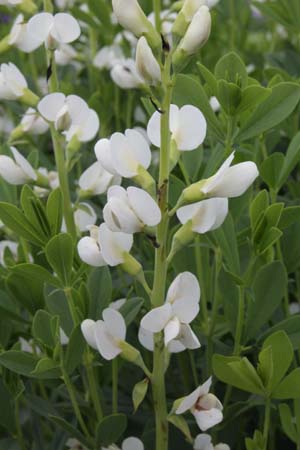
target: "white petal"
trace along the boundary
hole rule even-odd
[[[153,309],[146,314],[141,321],[141,325],[144,329],[149,331],[155,333],[162,331],[165,327],[168,322],[171,318],[172,314],[172,309],[170,304],[167,303],[162,306]]]
[[[79,230],[82,232],[86,231],[89,227],[95,224],[97,220],[97,215],[94,209],[87,203],[80,203],[74,214],[74,217],[75,223]],[[80,207],[82,206],[83,208]]]
[[[140,231],[142,227],[141,223],[134,212],[130,207],[127,201],[114,197],[108,201],[103,210],[103,216],[106,223],[111,230],[116,232],[121,231],[128,234],[133,234]]]
[[[154,334],[140,326],[139,328],[138,337],[139,341],[143,347],[144,347],[148,350],[153,352],[154,348]]]
[[[235,156],[235,152],[232,152],[229,156],[224,162],[218,170],[215,175],[214,175],[207,180],[202,189],[202,192],[206,193],[215,188],[215,187],[219,182],[222,178],[222,177],[226,172],[230,166]]]
[[[28,23],[28,30],[33,36],[41,42],[39,43],[45,42],[49,34],[49,33],[54,21],[53,15],[49,13],[43,12],[38,14],[37,14],[30,19]]]
[[[180,329],[180,333],[178,337],[178,338],[184,347],[191,350],[196,349],[201,347],[201,345],[197,337],[189,325],[183,324],[182,324]]]
[[[15,147],[10,147],[10,149],[16,162],[18,165],[26,175],[28,179],[34,180],[38,179],[35,171],[31,165]]]
[[[179,124],[178,128],[172,137],[176,141],[178,149],[184,151],[194,150],[202,144],[206,136],[207,126],[206,120],[201,111],[197,108],[191,105],[186,105],[180,109],[179,114]]]
[[[178,353],[182,352],[186,350],[186,347],[177,339],[172,341],[168,344],[168,349],[169,353]]]
[[[115,168],[113,162],[113,158],[112,154],[110,141],[107,139],[100,139],[96,144],[94,149],[97,158],[105,169],[112,174],[117,175],[118,173]]]
[[[217,445],[216,445],[214,449],[215,450],[230,450],[230,448],[227,444],[221,443]]]
[[[48,120],[52,122],[55,122],[58,114],[59,112],[63,107],[65,103],[65,99],[66,99],[65,95],[61,93],[53,93],[48,95],[47,95],[39,102],[38,106],[38,110],[43,117]]]
[[[208,394],[212,383],[212,377],[210,377],[200,386],[199,391],[199,397],[204,395]]]
[[[122,450],[144,450],[144,446],[142,442],[137,438],[133,437],[128,437],[130,438],[125,439],[122,444]]]
[[[110,308],[106,308],[103,312],[102,314],[105,325],[108,333],[109,333],[114,337],[120,340],[125,340],[126,336],[126,326],[125,321],[123,317],[119,312],[114,309]]]
[[[170,286],[168,290],[167,297],[166,301],[172,304],[172,309],[174,314],[179,318],[182,323],[190,323],[197,315],[199,311],[200,291],[200,287],[197,278],[192,273],[188,272],[183,272],[177,276]]]
[[[95,137],[99,130],[100,124],[99,118],[97,114],[94,110],[90,109],[89,110],[86,120],[82,126],[78,137],[81,142],[87,142],[95,138]]]
[[[149,145],[147,141],[141,133],[133,129],[128,129],[125,131],[125,135],[128,141],[128,144],[130,151],[140,165],[146,169],[150,166],[151,160],[151,151]]]
[[[96,324],[94,334],[95,332],[95,338],[98,350],[104,359],[109,360],[113,359],[121,353],[121,350],[115,342],[114,338],[109,334],[107,333],[107,329],[105,324],[102,320],[98,320]]]
[[[223,419],[223,415],[221,411],[218,409],[214,408],[207,411],[202,411],[194,410],[193,414],[199,427],[201,431],[205,431],[221,422]]]
[[[113,198],[115,197],[120,199],[128,203],[127,194],[126,190],[121,186],[113,186],[108,189],[107,196],[108,201]]]
[[[22,96],[23,94],[24,89],[28,87],[27,82],[24,76],[21,72],[13,63],[8,63],[10,64],[1,64],[1,71],[9,89],[17,96]]]
[[[176,213],[177,216],[181,224],[183,225],[185,224],[192,219],[198,211],[200,202],[184,206],[178,209]]]
[[[78,242],[78,252],[81,259],[86,263],[94,267],[98,267],[105,266],[106,264],[96,240],[90,237],[87,236],[83,238]]]
[[[228,213],[228,198],[214,198],[195,203],[195,204],[185,206],[181,208],[177,211],[177,216],[181,223],[185,224],[188,220],[192,220],[192,231],[202,234],[215,229],[222,225]]]
[[[68,113],[70,114],[72,125],[77,125],[81,126],[86,120],[89,113],[89,108],[86,102],[80,97],[76,95],[69,95],[66,99],[66,104],[68,109]]]
[[[137,175],[139,162],[138,162],[130,148],[128,141],[125,136],[121,133],[118,132],[113,134],[110,141],[111,147],[112,156],[113,164],[118,174],[119,174],[123,177],[127,177],[130,178]]]
[[[189,410],[193,408],[197,402],[199,398],[199,395],[201,387],[199,387],[195,390],[189,395],[185,397],[184,397],[181,403],[177,409],[176,412],[177,415],[182,414]]]
[[[28,181],[28,177],[27,176],[23,171],[13,160],[13,159],[5,155],[0,155],[0,174],[4,179],[4,180],[13,185],[21,185],[27,182]]]
[[[84,337],[87,342],[92,348],[97,349],[97,346],[94,334],[95,326],[96,326],[96,322],[90,319],[85,319],[81,324],[81,330]]]
[[[148,226],[155,226],[160,223],[161,219],[161,212],[157,204],[151,196],[145,191],[141,189],[133,187],[129,187],[127,190],[129,203],[142,223]]]
[[[105,260],[107,264],[111,266],[115,266],[124,262],[124,253],[129,253],[133,244],[133,237],[132,235],[119,232],[113,232],[108,228],[106,224],[102,224],[99,229],[99,240],[104,260]]]
[[[212,444],[212,437],[207,434],[199,434],[196,438],[194,444],[194,450],[214,450],[214,446]]]
[[[112,175],[105,171],[102,166],[98,161],[94,163],[83,172],[79,179],[79,185],[82,190],[87,191],[91,191],[95,195],[104,193],[107,189],[109,185],[112,178]]]
[[[50,33],[54,39],[61,43],[69,43],[75,41],[79,37],[81,32],[80,27],[76,19],[69,14],[63,13],[59,13],[54,16],[54,23],[51,29]]]
[[[126,298],[121,298],[123,299],[119,299],[114,301],[109,304],[109,308],[111,308],[117,310],[117,311],[121,309],[121,307],[125,304],[127,300]]]
[[[168,321],[168,322],[164,328],[164,341],[166,348],[168,345],[172,340],[176,339],[180,331],[180,323],[177,317],[173,317],[172,319]]]
[[[148,137],[152,144],[156,146],[156,147],[160,147],[160,133],[161,115],[157,110],[151,117],[148,123],[147,130]]]

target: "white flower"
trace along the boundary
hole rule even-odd
[[[223,420],[223,415],[222,413],[223,407],[221,403],[215,395],[208,393],[211,386],[212,380],[210,377],[204,384],[200,386],[188,396],[183,398],[176,410],[177,415],[183,414],[189,410],[194,416],[199,427],[201,431],[205,431],[219,423]]]
[[[36,110],[32,108],[28,108],[23,117],[21,121],[21,126],[23,131],[27,133],[31,133],[35,135],[39,135],[43,134],[47,131],[49,127],[48,123],[44,120]]]
[[[211,15],[208,7],[204,5],[201,6],[193,17],[191,22],[184,36],[179,45],[178,50],[182,50],[189,55],[196,53],[207,41],[209,37],[211,30]]]
[[[209,101],[210,105],[214,112],[216,112],[220,110],[220,104],[218,100],[215,96],[212,96]]]
[[[120,310],[124,304],[125,304],[127,299],[126,298],[122,298],[117,300],[116,300],[110,303],[109,306],[111,308],[116,310]]]
[[[215,199],[204,200],[190,205],[184,206],[178,209],[176,215],[183,226],[189,222],[191,223],[191,230],[196,233],[203,234],[209,231],[215,230],[221,226],[226,218],[228,213],[228,198],[213,198]]]
[[[95,56],[93,61],[93,65],[99,69],[101,70],[104,69],[112,69],[115,64],[124,59],[123,53],[121,47],[118,45],[113,45],[109,46],[106,46],[100,49],[100,50]]]
[[[110,73],[112,79],[120,88],[125,89],[133,89],[138,88],[144,84],[144,80],[138,74],[135,61],[132,59],[125,59],[124,61],[120,60],[115,62]]]
[[[0,99],[9,100],[14,100],[24,95],[24,91],[28,88],[27,82],[25,78],[18,68],[12,63],[7,64],[3,63],[0,67]]]
[[[164,331],[164,338],[165,346],[169,348],[171,352],[177,352],[185,350],[187,348],[192,349],[199,348],[200,344],[197,337],[193,332],[189,325],[195,318],[198,314],[199,310],[200,290],[199,284],[195,276],[189,272],[183,272],[175,278],[168,290],[166,301],[164,305],[153,309],[142,318],[140,335],[143,345],[143,338],[145,338],[144,342],[149,341],[149,333],[147,337],[147,332],[156,333]]]
[[[90,229],[90,236],[86,236],[79,240],[77,248],[78,254],[82,261],[91,266],[96,267],[101,267],[107,265],[103,257],[99,241],[99,227],[93,225]]]
[[[121,184],[121,177],[117,175],[113,175],[105,169],[98,160],[83,172],[79,179],[79,185],[82,191],[86,192],[92,195],[97,195],[105,193],[110,186],[117,185]]]
[[[79,230],[79,231],[83,232],[85,231],[95,224],[97,220],[97,215],[94,209],[87,203],[79,203],[78,207],[74,213],[74,220],[76,225]]]
[[[5,114],[4,110],[0,107],[0,134],[8,134],[13,130],[14,126],[14,125],[10,118]]]
[[[107,264],[111,266],[116,266],[125,262],[126,255],[130,252],[133,244],[133,236],[131,235],[120,232],[112,232],[104,223],[99,227],[91,226],[90,233],[90,237],[85,237],[80,240],[78,244],[78,252],[81,259],[89,265],[97,267],[103,266]]]
[[[54,15],[46,12],[38,13],[30,19],[28,23],[28,30],[35,38],[39,40],[40,46],[43,42],[51,49],[55,48],[60,44],[65,44],[73,42],[80,36],[81,31],[77,20],[69,14],[63,13],[58,13]]]
[[[62,346],[65,346],[69,344],[69,338],[61,327],[60,326],[59,332],[60,338],[60,342]]]
[[[194,444],[194,450],[230,450],[230,448],[227,444],[223,444],[221,443],[213,447],[211,435],[210,437],[208,434],[199,434],[196,438]]]
[[[144,446],[142,442],[137,438],[133,437],[129,437],[123,441],[121,449],[115,445],[114,444],[107,449],[102,447],[102,449],[100,450],[144,450]]]
[[[111,308],[107,308],[102,312],[103,320],[94,321],[89,319],[82,322],[81,329],[85,339],[89,345],[100,353],[104,359],[111,360],[117,357],[122,351],[119,345],[119,341],[125,341],[126,335],[126,325],[123,316],[117,311]]]
[[[175,105],[171,105],[170,112],[170,124],[171,138],[176,144],[178,150],[183,151],[187,151],[194,150],[202,144],[206,136],[207,124],[202,112],[197,108],[191,105],[185,105],[180,109]],[[159,112],[155,112],[150,119],[147,127],[148,136],[153,145],[159,148],[161,143],[160,128],[161,115]]]
[[[148,30],[147,22],[147,18],[136,0],[112,0],[113,10],[116,16],[119,23],[125,28],[129,30],[137,36],[140,36]]]
[[[38,110],[43,117],[47,120],[54,123],[57,130],[64,132],[67,142],[70,142],[73,137],[76,137],[81,142],[87,142],[93,139],[96,135],[99,129],[100,124],[98,116],[94,110],[90,109],[85,101],[76,95],[70,95],[66,97],[63,93],[53,93],[45,96],[38,104]]]
[[[10,6],[8,5],[14,6],[19,4],[22,3],[23,0],[0,0],[0,5],[6,5]]]
[[[124,134],[118,132],[113,134],[109,140],[105,139],[98,141],[95,147],[95,153],[97,158],[106,170],[113,174],[118,174],[123,177],[130,178],[137,176],[139,172],[139,168],[148,169],[151,162],[151,150],[146,140],[138,131],[127,129]]]
[[[13,157],[13,159],[5,155],[0,155],[0,175],[9,183],[15,185],[21,185],[27,182],[36,180],[37,176],[35,171],[31,165],[21,154],[15,147],[10,147]]]
[[[137,46],[136,53],[136,65],[139,76],[145,80],[145,81],[151,85],[157,85],[161,80],[161,72],[160,67],[145,37],[144,36],[139,39]]]
[[[85,450],[86,448],[82,446],[82,444],[76,439],[70,438],[72,439],[68,439],[66,446],[71,450]]]
[[[244,162],[231,166],[233,160],[235,155],[233,152],[222,165],[215,175],[201,183],[201,192],[207,196],[212,197],[229,197],[227,198],[237,197],[245,193],[245,192],[259,175],[257,167],[255,163],[250,161]]]
[[[63,66],[69,64],[73,62],[77,55],[77,53],[75,49],[70,45],[66,44],[62,44],[58,49],[56,49],[54,54],[56,63]]]
[[[183,36],[188,26],[192,20],[194,16],[201,6],[207,5],[206,0],[185,0],[181,9],[174,23],[172,30],[174,34],[179,36]]]
[[[51,189],[53,190],[59,187],[59,179],[58,172],[56,171],[48,171],[48,169],[43,167],[39,167],[37,171],[40,174],[44,177],[48,179],[48,182]]]
[[[55,0],[56,6],[61,9],[64,9],[68,7],[72,7],[74,4],[74,0]]]
[[[28,27],[23,15],[24,14],[19,14],[16,19],[10,32],[8,41],[9,45],[14,46],[23,51],[29,53],[33,51],[38,48],[40,44],[38,39],[28,31]]]
[[[8,248],[12,254],[15,260],[16,258],[17,260],[18,252],[18,243],[8,240],[4,240],[0,241],[0,264],[4,267],[6,267],[5,260],[4,262],[5,249]]]
[[[131,234],[142,231],[145,226],[154,227],[161,221],[161,212],[157,204],[147,192],[141,189],[134,187],[130,187],[126,190],[122,187],[118,186],[114,186],[108,189],[108,200],[103,211],[103,217],[108,227],[113,231],[120,231]]]
[[[289,304],[289,311],[291,315],[297,314],[300,313],[300,304],[296,302],[293,302]]]

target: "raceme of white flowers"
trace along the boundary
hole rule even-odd
[[[189,325],[199,313],[200,289],[197,278],[191,272],[184,272],[177,276],[170,286],[167,295],[166,300],[164,305],[153,309],[142,318],[141,325],[141,330],[139,335],[141,343],[148,349],[153,350],[153,339],[154,333],[164,332],[164,343],[170,352],[180,352],[186,349],[195,349],[200,347],[199,341]]]
[[[93,139],[96,135],[100,126],[100,122],[97,113],[92,109],[90,109],[85,101],[76,95],[72,95],[66,96],[61,93],[53,93],[45,96],[38,104],[38,110],[43,117],[50,122],[54,123],[56,129],[62,132],[66,137],[67,142],[70,142],[73,137],[75,137],[81,142],[87,142]]]
[[[189,411],[192,413],[201,431],[205,431],[221,422],[223,418],[223,412],[222,414],[223,406],[216,396],[210,393],[209,392],[212,382],[212,378],[210,378],[189,395],[185,397],[180,401],[179,401],[175,412],[178,416]]]

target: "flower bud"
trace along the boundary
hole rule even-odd
[[[209,9],[207,6],[201,6],[198,11],[194,16],[185,34],[173,56],[173,64],[178,67],[179,67],[186,62],[188,57],[196,53],[207,41],[209,37],[211,29],[211,17]]]
[[[192,229],[193,224],[191,219],[190,221],[180,227],[173,237],[172,243],[171,250],[168,257],[168,261],[171,262],[171,261],[177,252],[179,251],[187,245],[192,241],[194,237],[194,233]]]
[[[137,0],[113,0],[112,3],[114,12],[117,18],[119,23],[125,28],[130,31],[138,37],[145,35],[148,41],[152,48],[159,48],[161,45],[161,39],[159,35],[151,23],[147,18],[140,6]]]
[[[137,45],[136,56],[136,64],[137,70],[139,74],[145,81],[151,85],[157,85],[161,80],[161,72],[160,67],[145,37],[143,35],[139,40]]]
[[[200,7],[207,4],[206,0],[185,0],[181,10],[178,15],[173,25],[172,30],[173,34],[178,36],[183,37],[186,31],[194,16]]]

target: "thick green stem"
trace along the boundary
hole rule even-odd
[[[265,412],[265,416],[263,433],[264,441],[265,443],[264,450],[267,450],[268,446],[268,441],[270,426],[271,407],[271,399],[267,398],[269,399],[266,399]]]
[[[168,450],[168,428],[167,413],[166,392],[164,375],[165,377],[165,352],[163,334],[163,332],[155,336],[155,342],[154,361],[152,381],[153,396],[155,413],[156,429],[156,450]]]
[[[155,26],[158,32],[160,33],[161,31],[161,15],[160,17],[161,9],[161,0],[153,0],[153,8],[155,16]]]
[[[84,360],[88,379],[90,396],[94,406],[96,413],[98,421],[100,421],[103,417],[103,412],[99,395],[97,385],[94,368],[93,369],[92,361],[93,357],[88,347],[86,352],[85,359],[86,360]]]

